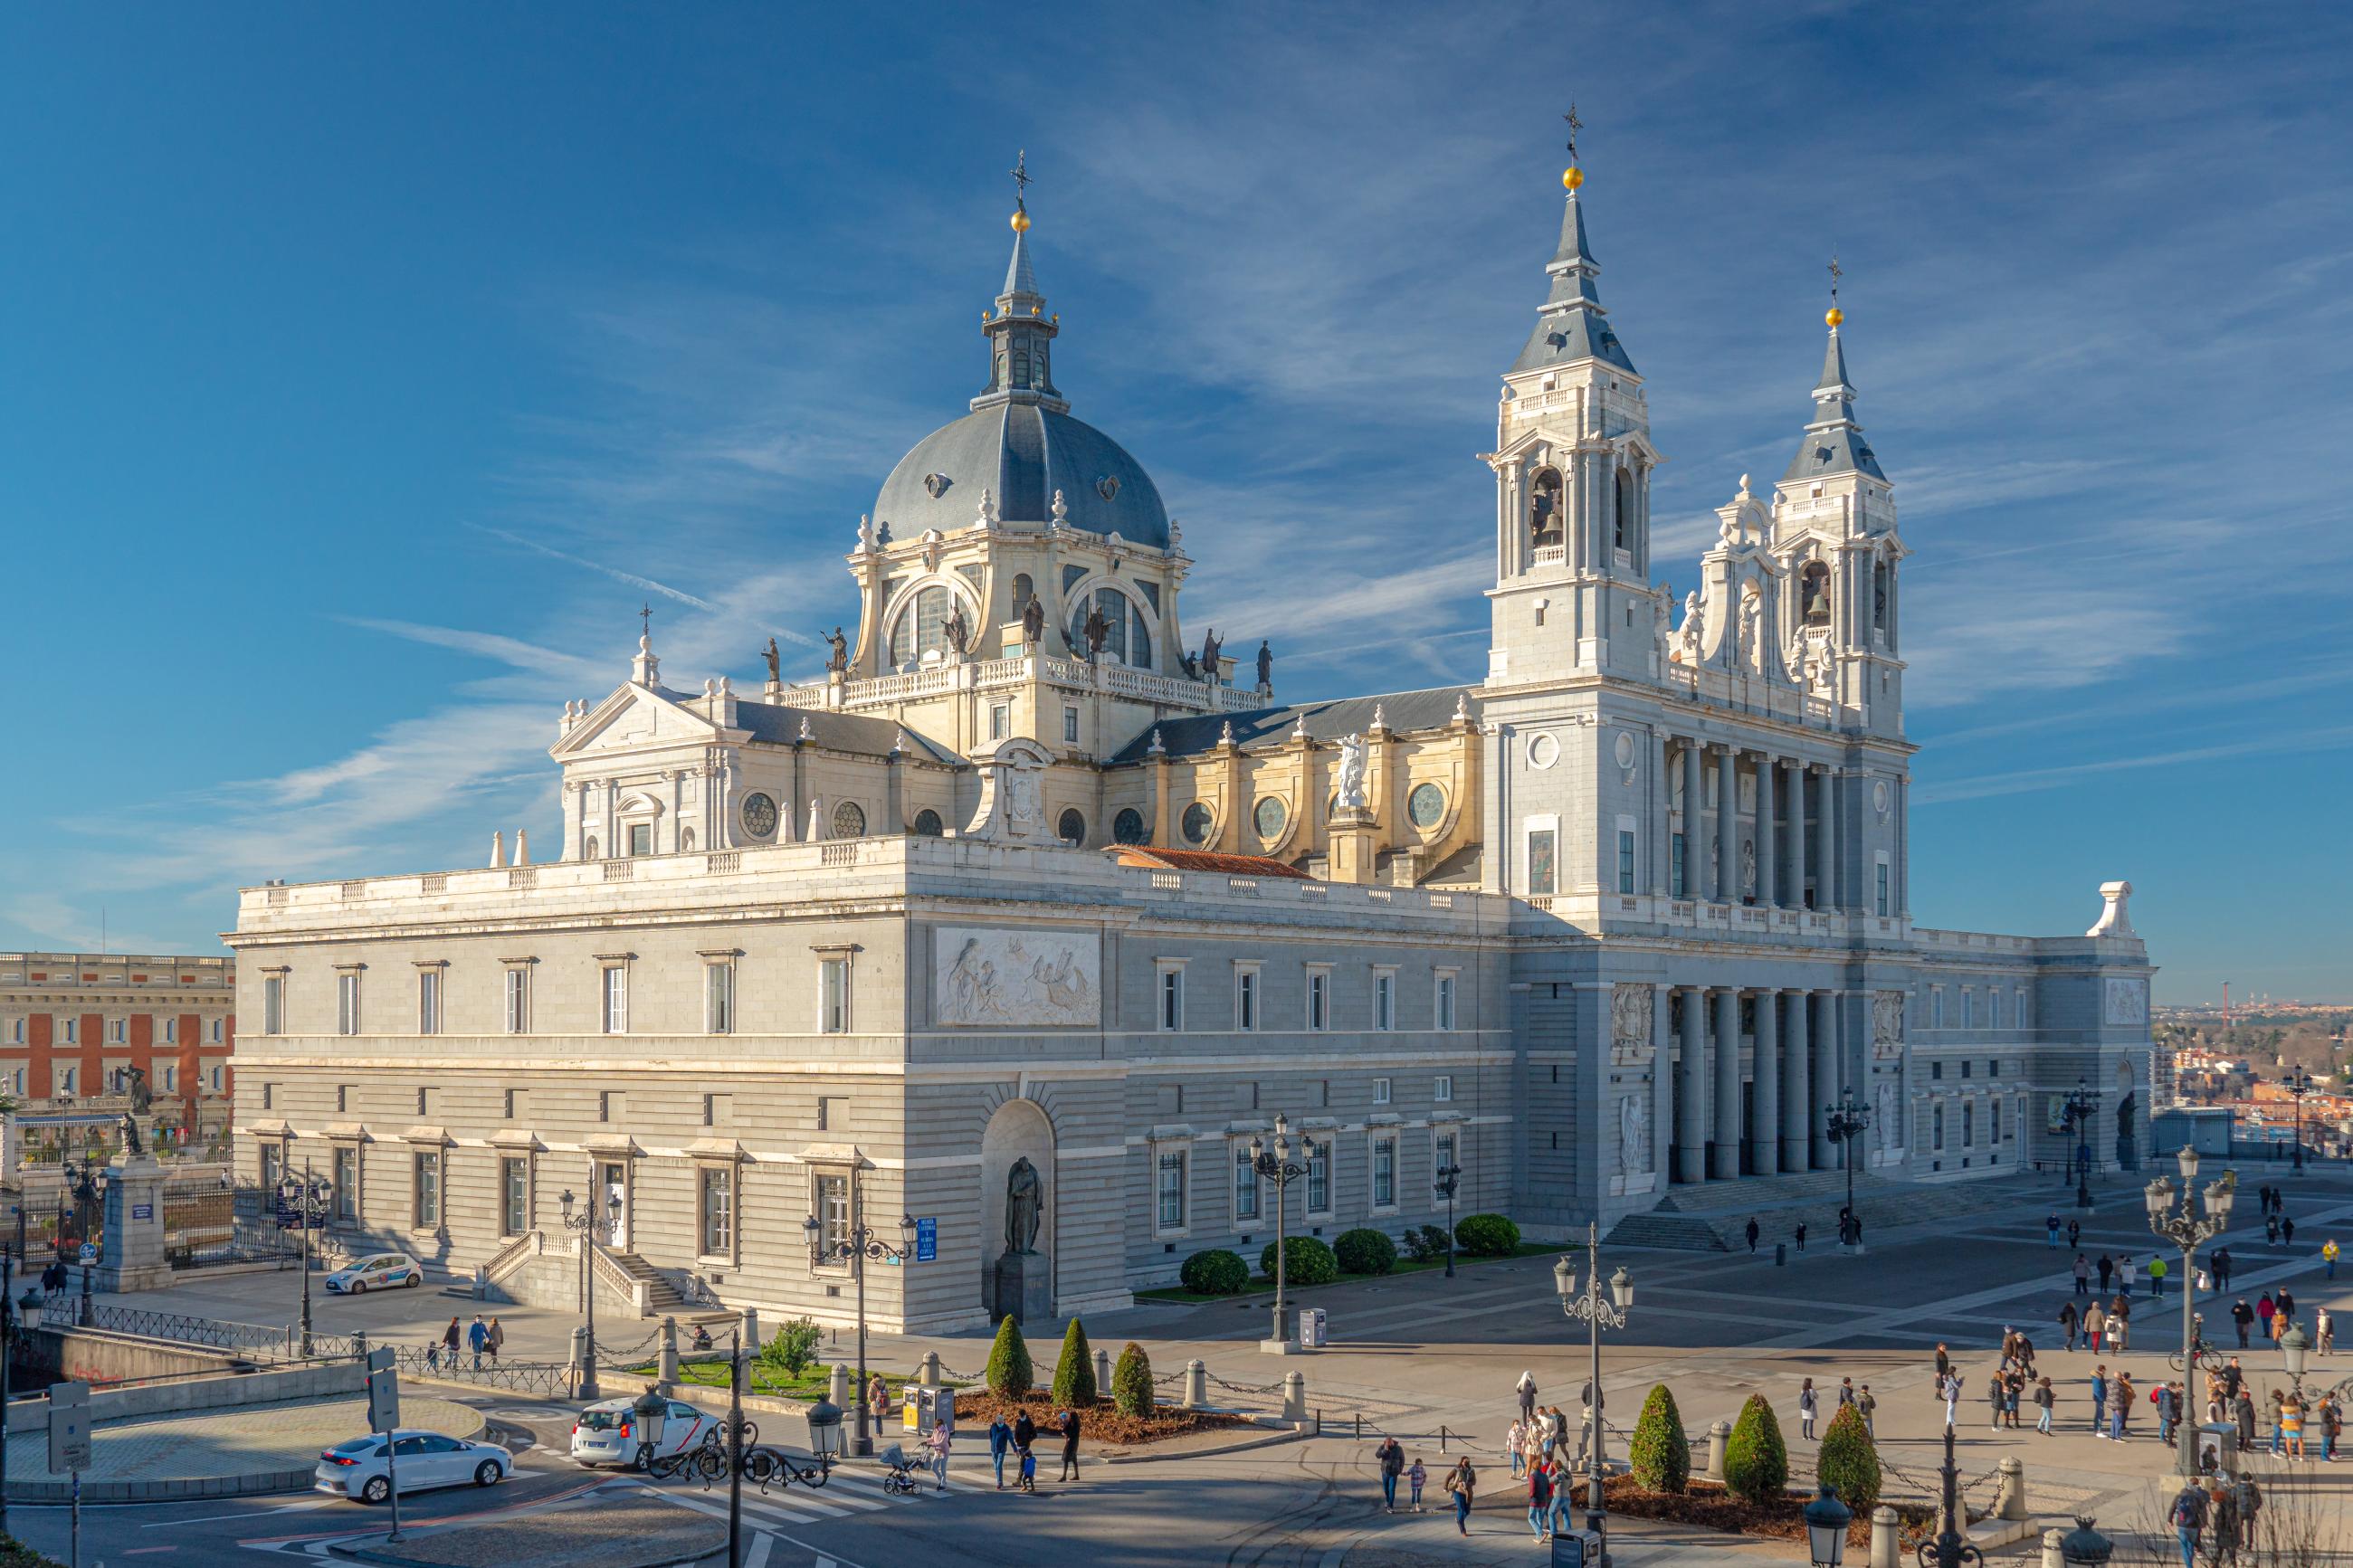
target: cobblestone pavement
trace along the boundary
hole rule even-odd
[[[595,1507],[566,1504],[429,1530],[395,1547],[373,1542],[351,1554],[370,1562],[419,1564],[421,1568],[564,1568],[590,1562],[601,1568],[644,1568],[689,1561],[724,1549],[728,1532],[724,1522],[677,1509],[650,1495],[600,1499]]]
[[[323,1448],[367,1430],[366,1400],[343,1398],[164,1416],[100,1426],[93,1432],[92,1468],[83,1472],[85,1482],[189,1479],[306,1468]],[[471,1438],[484,1425],[480,1411],[445,1400],[414,1398],[404,1401],[403,1424]],[[13,1436],[6,1440],[9,1472],[17,1481],[64,1480],[47,1470],[47,1435],[44,1429]]]

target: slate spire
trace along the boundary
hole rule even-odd
[[[1886,479],[1855,418],[1853,405],[1857,395],[1849,374],[1840,331],[1846,316],[1837,301],[1837,281],[1842,275],[1834,258],[1831,263],[1831,305],[1824,319],[1829,333],[1822,370],[1814,392],[1815,410],[1797,454],[1783,478],[1783,483],[1813,479],[1839,474],[1862,473],[1883,481]]]

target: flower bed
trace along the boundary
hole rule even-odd
[[[1727,1532],[1778,1539],[1806,1539],[1807,1532],[1801,1510],[1811,1495],[1791,1492],[1778,1503],[1751,1503],[1731,1497],[1720,1484],[1694,1479],[1684,1494],[1654,1491],[1640,1486],[1630,1475],[1611,1476],[1605,1484],[1606,1505],[1612,1513],[1698,1526]],[[1933,1530],[1933,1514],[1928,1509],[1891,1501],[1898,1512],[1900,1535],[1907,1546]],[[1849,1527],[1850,1544],[1868,1547],[1871,1528],[1867,1515],[1858,1514]],[[1576,1494],[1581,1500],[1584,1488],[1580,1478]]]
[[[1227,1412],[1195,1411],[1175,1406],[1155,1406],[1150,1415],[1139,1417],[1124,1415],[1106,1398],[1081,1409],[1082,1447],[1092,1444],[1124,1446],[1151,1443],[1201,1431],[1250,1426],[1250,1418]],[[1009,1422],[1025,1407],[1039,1428],[1037,1449],[1040,1456],[1060,1449],[1060,1432],[1048,1430],[1059,1408],[1042,1391],[1013,1400],[977,1388],[956,1394],[955,1415],[959,1442],[985,1445],[987,1427],[999,1413]]]

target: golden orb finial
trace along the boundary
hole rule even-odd
[[[1009,219],[1010,227],[1017,233],[1024,233],[1029,229],[1032,220],[1024,208],[1018,207]]]
[[[1572,165],[1564,171],[1562,181],[1565,189],[1573,194],[1580,188],[1585,180],[1585,175],[1581,168]]]
[[[1826,325],[1832,329],[1840,327],[1845,319],[1843,310],[1834,306],[1825,315]]]

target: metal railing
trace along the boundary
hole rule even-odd
[[[479,1357],[470,1350],[452,1351],[436,1343],[419,1346],[394,1346],[396,1371],[413,1377],[441,1379],[553,1397],[569,1397],[574,1391],[575,1370],[568,1362],[518,1362],[487,1354]]]

